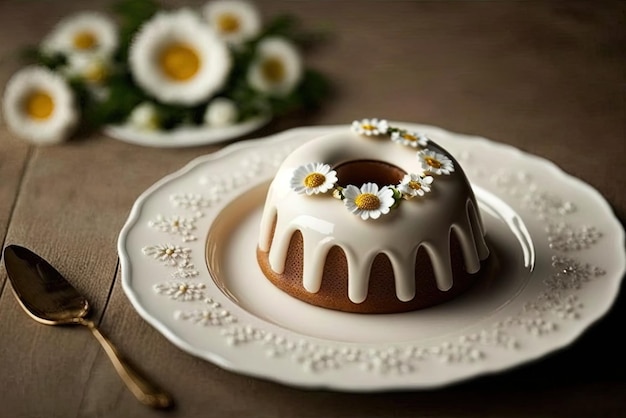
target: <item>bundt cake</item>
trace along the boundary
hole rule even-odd
[[[416,310],[448,301],[467,289],[480,277],[481,267],[489,257],[480,213],[470,185],[458,162],[446,151],[423,134],[391,126],[385,120],[364,119],[353,123],[351,128],[308,141],[289,155],[279,168],[269,188],[262,216],[257,253],[258,263],[265,276],[276,286],[294,297],[314,305],[342,311],[364,313],[392,313]]]

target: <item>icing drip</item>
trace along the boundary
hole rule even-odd
[[[419,246],[415,251],[409,253],[403,258],[401,253],[396,257],[389,257],[389,254],[385,253],[389,258],[393,268],[396,293],[398,299],[404,302],[412,300],[414,298],[416,290],[414,272],[410,269],[404,268],[404,266],[415,265],[415,261]]]
[[[279,274],[284,272],[285,264],[291,238],[297,230],[303,235],[303,254],[304,258],[302,280],[304,288],[311,293],[318,292],[322,283],[324,266],[327,254],[334,245],[340,246],[346,256],[348,267],[348,298],[355,303],[361,303],[366,299],[369,283],[370,269],[377,253],[363,254],[356,254],[347,243],[339,243],[335,237],[320,238],[314,230],[300,228],[298,224],[291,223],[274,232],[274,237],[265,240],[272,242],[269,259],[272,269]],[[415,295],[415,261],[420,246],[426,250],[432,265],[438,290],[447,291],[453,286],[453,277],[450,252],[450,237],[447,233],[437,240],[421,242],[411,251],[403,253],[387,251],[382,252],[389,258],[393,269],[396,295],[400,301],[410,301]],[[475,226],[479,233],[474,235],[472,226],[477,220],[477,214],[469,200],[463,223],[452,225],[450,230],[456,233],[462,248],[467,271],[471,273],[477,272],[480,267],[479,248],[487,249],[481,230],[477,222]]]
[[[480,260],[487,258],[490,252],[484,237],[485,233],[478,212],[475,207],[471,200],[468,200],[467,204],[468,210],[467,208],[473,239],[474,237],[474,245],[476,249]]]
[[[312,294],[318,292],[321,286],[324,266],[327,254],[333,245],[331,240],[323,240],[316,246],[312,245],[313,243],[304,239],[304,260],[308,260],[303,265],[303,287]]]

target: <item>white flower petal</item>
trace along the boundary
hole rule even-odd
[[[393,190],[388,186],[383,186],[378,192],[378,196],[381,198],[389,198],[393,196]]]
[[[356,197],[361,193],[359,189],[356,186],[352,185],[348,185],[343,191],[344,196],[348,199],[353,202]]]
[[[392,198],[394,197],[387,197],[380,199],[381,201],[380,210],[387,210],[383,213],[388,213],[388,209],[390,209],[395,203],[395,199]]]
[[[369,193],[374,194],[376,195],[379,191],[378,184],[369,182],[362,185],[361,190],[362,193]]]

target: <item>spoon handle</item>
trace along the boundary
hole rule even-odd
[[[99,342],[110,359],[119,375],[128,388],[141,403],[154,408],[167,408],[173,404],[172,398],[155,385],[142,376],[123,359],[113,345],[99,330],[92,320],[81,319],[79,323],[89,328],[94,336]]]

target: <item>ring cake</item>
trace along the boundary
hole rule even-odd
[[[292,296],[314,305],[342,311],[364,313],[392,313],[416,310],[448,301],[469,288],[480,276],[489,254],[479,209],[470,185],[458,162],[446,151],[423,134],[391,126],[384,120],[365,119],[354,122],[351,129],[313,139],[292,152],[281,165],[269,188],[262,216],[257,254],[259,265],[265,276],[276,286]]]

